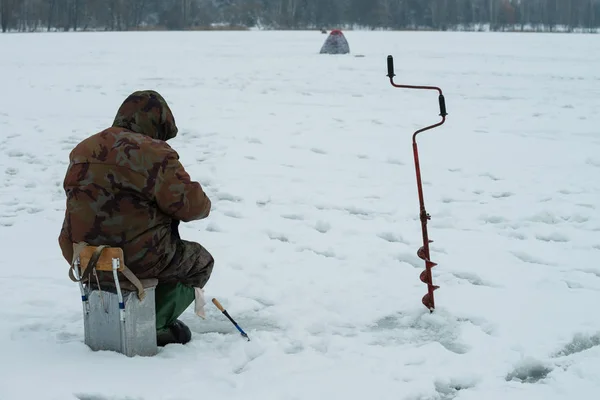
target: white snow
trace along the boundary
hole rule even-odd
[[[2,256],[0,263],[0,399],[265,399],[546,400],[600,397],[600,151],[600,43],[594,35],[469,33],[345,32],[353,54],[344,56],[318,55],[325,36],[317,32],[252,32],[20,34],[0,35],[0,237]],[[191,306],[181,318],[193,329],[193,341],[186,346],[170,345],[153,358],[127,358],[115,353],[90,351],[84,344],[79,288],[69,280],[57,241],[65,206],[62,183],[70,150],[78,141],[110,125],[119,104],[130,92],[140,89],[158,89],[170,102],[181,133],[172,143],[192,177],[202,183],[214,203],[212,214],[207,220],[181,225],[182,237],[203,243],[217,258],[214,273],[206,288],[206,298],[217,297],[252,338],[247,343],[211,303],[204,321],[195,316]],[[432,248],[437,308],[432,315],[420,304],[427,287],[418,279],[424,263],[415,255],[422,242],[410,135],[415,129],[438,121],[437,93],[394,89],[386,77],[386,55],[394,55],[398,83],[439,85],[445,92],[449,115],[446,125],[418,136]]]

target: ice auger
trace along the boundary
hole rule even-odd
[[[425,210],[424,200],[416,138],[419,133],[442,125],[445,121],[447,115],[445,101],[442,91],[439,87],[431,86],[423,86],[401,85],[394,83],[394,70],[393,57],[389,54],[387,61],[388,76],[393,87],[400,88],[413,89],[436,90],[439,94],[439,105],[441,121],[435,124],[420,129],[415,132],[412,137],[414,159],[416,174],[418,194],[420,206],[420,219],[422,228],[423,244],[417,252],[418,257],[425,261],[425,269],[420,275],[421,281],[428,285],[428,293],[422,298],[422,302],[432,313],[435,308],[434,291],[440,287],[433,285],[431,269],[437,265],[435,262],[431,261],[429,243],[434,242],[429,239],[427,229],[427,221],[432,218]]]

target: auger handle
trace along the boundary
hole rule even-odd
[[[394,71],[394,66],[393,57],[390,55],[388,55],[387,60],[387,65],[388,73],[386,76],[390,77],[388,78],[392,78],[395,76]]]
[[[439,100],[440,116],[444,117],[448,115],[446,111],[446,107],[444,95],[442,94],[439,95]]]

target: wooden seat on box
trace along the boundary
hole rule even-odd
[[[158,283],[157,279],[139,279],[125,266],[123,250],[117,247],[101,246],[91,246],[84,242],[75,244],[73,261],[69,274],[72,280],[79,284],[83,305],[85,344],[95,351],[115,351],[130,357],[137,355],[150,356],[157,354],[155,302],[155,289]]]

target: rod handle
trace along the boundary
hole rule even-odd
[[[213,298],[212,301],[215,306],[222,312],[225,312],[225,310],[224,308],[219,301],[215,298]]]
[[[395,76],[394,71],[394,66],[393,57],[390,55],[388,55],[387,60],[387,66],[388,72],[387,76],[390,78],[392,78]]]
[[[445,100],[444,96],[441,93],[439,96],[439,100],[440,116],[444,117],[448,115],[446,111],[446,107]]]

